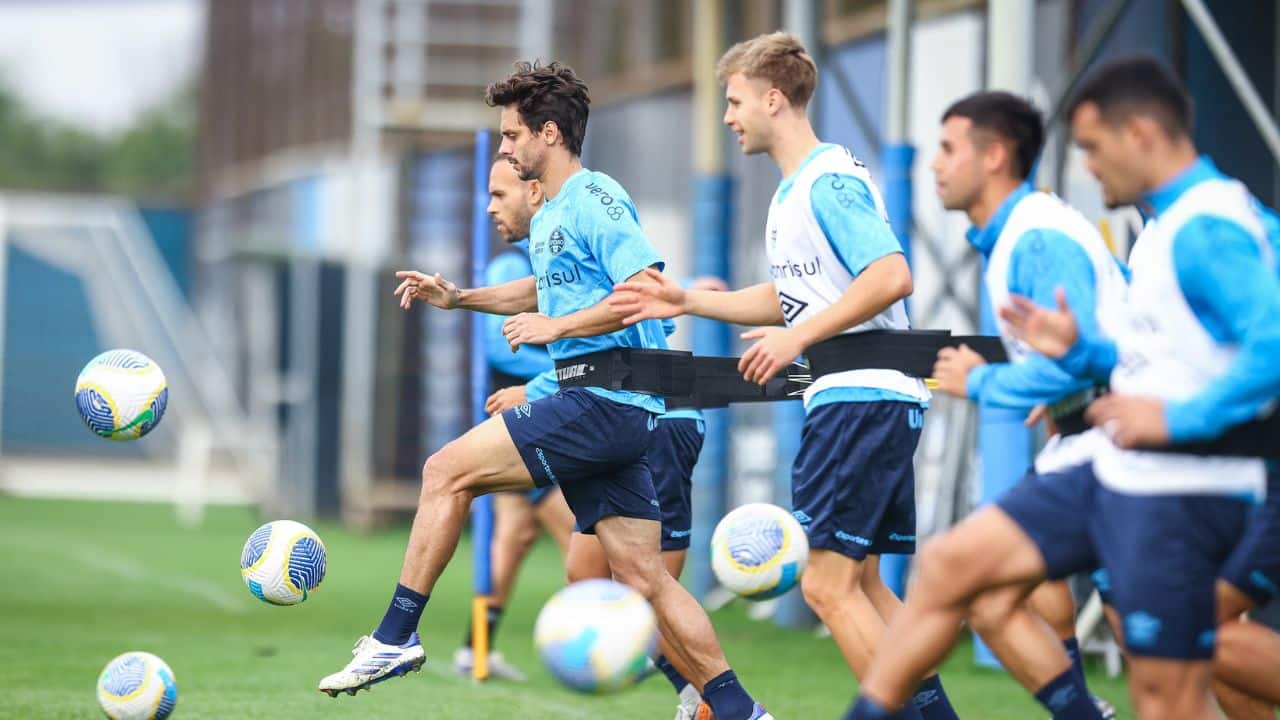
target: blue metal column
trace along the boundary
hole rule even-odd
[[[891,226],[902,248],[909,266],[911,261],[911,233],[913,213],[913,195],[911,175],[915,151],[908,138],[908,105],[911,10],[911,0],[891,0],[889,5],[886,44],[886,54],[888,82],[886,109],[886,139],[881,151],[881,164],[884,175],[884,199]],[[904,596],[910,558],[904,555],[882,555],[880,571],[884,583],[900,597]]]
[[[480,130],[476,133],[471,228],[471,287],[483,287],[489,251],[490,228],[486,210],[488,199],[487,182],[491,156],[489,130]],[[473,556],[473,592],[478,597],[486,597],[492,594],[491,558],[491,545],[493,528],[493,504],[491,495],[484,495],[474,500],[472,514]],[[471,312],[470,339],[471,348],[470,371],[472,418],[473,424],[480,424],[487,419],[484,410],[488,378],[484,331],[484,316]]]
[[[985,505],[1001,495],[1024,475],[1032,459],[1032,435],[1024,425],[1025,411],[980,406],[978,414],[979,422],[978,447],[982,473],[981,478],[980,505]],[[995,335],[998,331],[988,295],[984,287],[980,287],[980,330],[982,334]],[[980,665],[997,668],[1003,666],[975,632],[973,636],[975,661]]]

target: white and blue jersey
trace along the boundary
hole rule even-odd
[[[787,327],[802,323],[837,302],[860,273],[872,262],[903,250],[888,223],[882,199],[864,165],[841,146],[820,143],[794,174],[781,182],[771,201],[766,230],[766,245],[770,270]],[[806,412],[833,402],[896,400],[925,404],[930,396],[922,380],[888,369],[865,369],[828,374],[818,379],[804,392]],[[853,333],[876,329],[909,330],[905,304],[901,300],[868,321],[844,332]]]
[[[1035,191],[1025,183],[1007,197],[983,228],[971,228],[966,237],[986,261],[985,286],[993,307],[1004,306],[1012,293],[1024,296],[1044,307],[1056,307],[1055,290],[1062,287],[1084,333],[1098,334],[1100,325],[1115,318],[1125,297],[1127,272],[1109,250],[1097,229],[1083,216],[1054,195]],[[1053,403],[1092,386],[1095,382],[1070,375],[1059,365],[1014,337],[1002,321],[998,328],[1010,362],[980,365],[972,370],[967,381],[967,396],[982,405],[1027,410],[1037,405]],[[1089,447],[1096,439],[1091,435],[1052,438],[1036,459],[1037,472],[1046,472],[1091,458]]]
[[[554,372],[554,366],[546,347],[534,345],[522,344],[514,354],[501,330],[506,317],[497,315],[485,315],[485,345],[487,362],[493,372],[526,382],[544,372]],[[495,286],[533,275],[528,250],[528,238],[511,243],[511,250],[498,255],[491,260],[485,270],[486,285]]]
[[[1146,198],[1155,215],[1131,253],[1132,278],[1123,320],[1112,340],[1085,334],[1061,362],[1067,371],[1107,379],[1116,393],[1158,398],[1164,401],[1166,423],[1172,442],[1214,439],[1233,425],[1255,419],[1271,408],[1280,390],[1280,291],[1273,251],[1257,208],[1245,186],[1221,174],[1206,157]],[[1208,457],[1120,449],[1109,443],[1100,443],[1093,465],[1100,482],[1113,490],[1136,494],[1201,494],[1261,498],[1265,491],[1264,462],[1254,458]]]
[[[530,258],[536,282],[539,312],[551,317],[561,317],[596,305],[612,292],[613,286],[652,266],[665,265],[640,228],[635,207],[625,190],[609,176],[583,168],[568,178],[555,198],[548,199],[531,220]],[[552,359],[559,360],[618,347],[666,349],[665,335],[658,320],[647,320],[608,334],[584,338],[564,338],[547,346]],[[665,410],[663,399],[655,396],[593,387],[588,391],[618,403],[636,406],[661,415]]]

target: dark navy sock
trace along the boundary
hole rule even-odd
[[[1073,670],[1068,669],[1035,693],[1035,699],[1050,711],[1054,720],[1101,720],[1101,715],[1084,686]]]
[[[1082,686],[1087,686],[1078,640],[1074,638],[1062,641],[1064,648],[1072,663],[1072,670],[1078,677]]]
[[[486,619],[488,643],[491,652],[495,645],[495,641],[496,631],[503,614],[505,608],[498,606],[489,606],[486,611]],[[469,648],[473,647],[474,628],[473,623],[469,621],[466,630],[463,641],[463,646]]]
[[[911,702],[907,703],[902,711],[892,712],[864,695],[856,700],[854,704],[846,714],[843,720],[914,720],[919,717],[918,711]]]
[[[689,682],[664,656],[660,655],[654,661],[656,667],[663,672],[675,690],[678,695]]]
[[[706,683],[701,696],[710,706],[717,720],[748,720],[753,713],[754,701],[747,693],[732,670],[728,670]]]
[[[934,674],[921,683],[912,698],[912,702],[919,711],[923,720],[959,720],[958,716],[951,704],[943,688],[939,675]]]
[[[373,638],[385,644],[402,646],[416,630],[425,605],[429,598],[429,594],[422,594],[398,584],[388,609],[378,628],[373,633]]]

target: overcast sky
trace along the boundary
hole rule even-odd
[[[172,90],[195,76],[201,59],[204,27],[204,0],[0,0],[0,81],[13,88],[32,110],[67,120],[98,131],[111,131],[127,126],[138,113],[166,97]]]

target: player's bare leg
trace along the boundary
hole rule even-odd
[[[519,681],[527,679],[523,672],[508,662],[502,654],[494,650],[496,629],[507,605],[523,562],[538,535],[538,526],[533,507],[526,493],[496,493],[493,498],[494,506],[494,524],[491,551],[492,592],[486,612],[487,633],[489,648],[488,666],[491,677]],[[454,672],[468,677],[474,668],[474,653],[472,642],[474,624],[469,622],[462,644],[454,654],[453,665]]]
[[[360,638],[353,653],[355,657],[340,671],[322,679],[318,689],[333,696],[341,692],[352,694],[373,684],[420,667],[425,657],[416,630],[423,608],[436,582],[454,553],[468,514],[471,502],[476,496],[502,490],[525,490],[533,487],[533,481],[511,438],[501,417],[493,417],[480,424],[430,457],[424,465],[419,502],[395,595],[382,622],[372,635]]]
[[[1137,717],[1141,720],[1164,720],[1172,717],[1181,720],[1217,720],[1219,716],[1211,691],[1212,665],[1210,661],[1188,661],[1149,657],[1129,656],[1129,685]]]
[[[902,609],[898,611],[879,643],[877,654],[862,682],[864,696],[889,709],[898,709],[908,702],[918,682],[943,660],[953,646],[975,599],[985,591],[1009,585],[1034,583],[1044,578],[1044,563],[1036,546],[1007,514],[993,506],[980,510],[944,535],[929,542],[917,556],[918,572]]]
[[[537,521],[558,546],[562,556],[567,556],[569,542],[574,526],[574,517],[566,502],[560,489],[556,487],[549,491],[542,501],[535,505],[533,510]]]
[[[1280,635],[1266,627],[1250,621],[1245,614],[1257,605],[1253,599],[1226,581],[1219,580],[1216,585],[1219,624],[1215,650],[1213,692],[1224,714],[1231,720],[1274,720],[1276,706],[1280,701],[1280,681],[1275,670],[1280,664]]]

